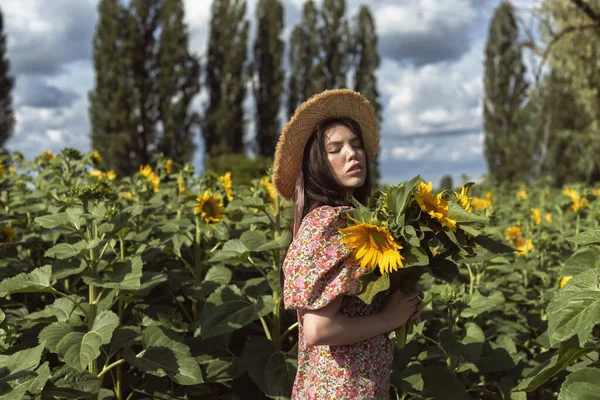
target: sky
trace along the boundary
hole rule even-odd
[[[381,63],[376,75],[383,108],[383,122],[380,128],[380,169],[382,183],[395,184],[418,175],[437,186],[444,175],[452,176],[455,186],[465,180],[478,182],[488,172],[483,149],[484,141],[482,111],[483,89],[483,64],[488,25],[499,0],[346,0],[348,17],[353,18],[361,4],[368,4],[374,16],[379,40]],[[73,147],[85,152],[91,150],[88,95],[95,85],[92,42],[98,17],[97,12],[98,0],[0,0],[11,70],[16,82],[13,92],[13,103],[17,121],[15,131],[6,145],[9,151],[21,151],[28,160],[47,149],[57,154],[63,147]],[[202,57],[207,48],[211,0],[184,0],[191,52]],[[284,41],[299,21],[304,0],[283,0],[285,16]],[[525,19],[540,0],[511,0]],[[247,139],[251,140],[254,130],[252,97],[248,96],[246,103]],[[201,172],[203,144],[199,136],[196,140],[198,147],[193,162],[197,170]],[[257,0],[247,0],[247,13],[253,33]],[[192,107],[203,115],[207,97],[203,90],[194,101]]]

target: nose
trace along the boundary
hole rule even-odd
[[[350,159],[355,159],[356,157],[356,151],[351,144],[350,146],[349,144],[348,149],[348,155]]]

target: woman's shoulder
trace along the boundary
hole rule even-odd
[[[307,213],[303,220],[310,222],[320,222],[325,224],[339,218],[343,210],[352,208],[348,206],[340,206],[322,205],[324,206],[319,206]]]

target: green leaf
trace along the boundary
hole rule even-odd
[[[577,338],[574,337],[562,343],[555,355],[541,364],[535,367],[535,369],[512,390],[530,392],[534,391],[539,387],[560,373],[578,359],[591,352],[599,350],[596,346],[592,347],[579,348]]]
[[[51,278],[54,280],[61,280],[65,278],[73,275],[77,275],[83,272],[87,267],[86,261],[82,259],[72,258],[73,259],[61,260],[54,260],[51,265],[52,265],[52,273]]]
[[[257,252],[266,251],[277,249],[286,249],[290,245],[292,238],[292,234],[288,231],[284,231],[279,238],[275,240],[269,241],[255,249],[253,249]]]
[[[248,250],[254,251],[258,248],[263,245],[267,242],[266,236],[264,232],[256,231],[245,231],[240,238],[241,242],[245,245]]]
[[[81,208],[70,208],[65,211],[65,216],[71,226],[77,230],[79,230],[85,221],[82,217],[83,211]]]
[[[483,235],[480,235],[473,239],[475,243],[494,254],[513,254],[516,249],[501,242],[495,240]]]
[[[429,264],[429,258],[425,250],[420,247],[409,246],[401,250],[400,252],[404,260],[402,260],[404,267],[405,268],[419,266],[424,266]]]
[[[583,232],[577,235],[576,235],[566,239],[573,243],[581,245],[588,245],[592,244],[596,245],[600,245],[600,230],[593,230],[589,231]]]
[[[88,363],[96,359],[100,354],[100,346],[110,342],[114,329],[119,325],[119,317],[113,311],[103,311],[97,315],[90,331],[86,332],[75,331],[73,327],[63,322],[58,322],[50,325],[41,331],[39,337],[40,343],[44,343],[49,350],[60,355],[66,363],[80,372],[86,369]]]
[[[271,398],[284,400],[289,399],[291,395],[297,368],[297,356],[288,354],[281,351],[277,351],[269,357],[265,369],[265,374],[266,394]]]
[[[60,243],[54,246],[45,252],[44,256],[60,259],[66,259],[77,256],[81,254],[85,251],[86,246],[85,241],[81,241],[83,242],[83,246],[79,245],[80,246],[64,243]]]
[[[247,297],[243,295],[238,287],[233,285],[223,286],[218,289],[208,297],[199,318],[201,329],[201,337],[207,338],[234,331],[247,325],[272,311],[272,300],[264,296],[258,299],[256,303]]]
[[[135,290],[139,289],[142,276],[142,265],[143,263],[141,257],[137,256],[123,261],[115,261],[112,267],[112,271],[104,276],[84,275],[83,280],[86,284],[99,287],[126,290]]]
[[[34,293],[41,292],[54,293],[52,286],[55,282],[50,280],[52,272],[51,265],[45,265],[45,266],[37,268],[29,273],[21,273],[13,277],[7,278],[0,282],[0,297],[4,297],[7,295],[17,293]]]
[[[40,362],[42,353],[45,347],[41,344],[32,348],[22,350],[8,356],[4,355],[0,355],[0,361],[1,375],[0,382],[6,382],[12,380],[18,373],[21,377],[27,375],[37,368]],[[7,369],[9,373],[7,375],[6,371]]]
[[[50,377],[50,369],[47,361],[38,368],[23,378],[18,379],[11,382],[7,385],[11,388],[5,392],[3,390],[0,394],[0,400],[12,400],[25,398],[25,393],[39,394],[42,390]],[[5,385],[2,389],[7,389]]]
[[[185,288],[185,295],[198,300],[205,300],[207,296],[214,292],[218,288],[221,286],[226,285],[232,280],[232,272],[229,268],[222,266],[213,266],[207,272],[202,282],[198,285],[196,285],[190,288]]]
[[[424,391],[420,394],[426,398],[450,400],[471,400],[472,398],[466,391],[464,383],[459,380],[456,376],[445,367],[443,366],[433,365],[435,366],[426,366],[423,370]]]
[[[262,336],[251,336],[247,340],[242,353],[242,363],[248,373],[253,381],[264,394],[267,390],[265,378],[265,368],[270,357],[277,351],[274,344],[269,340]]]
[[[458,266],[453,262],[446,259],[441,260],[437,260],[429,266],[432,276],[438,279],[442,280],[446,282],[452,283],[459,274]]]
[[[491,293],[489,297],[482,296],[476,289],[475,292],[470,297],[467,305],[468,307],[462,311],[460,315],[464,318],[468,318],[476,316],[491,309],[504,303],[505,301],[503,294],[499,291],[495,291]]]
[[[168,376],[175,382],[182,385],[196,385],[204,382],[198,362],[191,355],[188,347],[171,331],[164,330],[160,327],[156,326],[149,326],[144,331],[142,337],[143,350],[139,353],[135,354],[128,348],[124,353],[124,358],[133,366],[151,374],[161,377]]]
[[[82,303],[83,299],[73,294],[70,298],[58,298],[51,305],[46,306],[44,310],[29,314],[24,317],[27,320],[33,321],[41,319],[47,319],[52,318],[56,321],[65,322],[74,321],[72,322],[81,321],[80,317],[86,317],[76,303]]]
[[[489,223],[489,218],[481,216],[467,211],[454,201],[448,201],[448,218],[454,220],[458,223]]]
[[[573,276],[592,268],[597,268],[598,258],[598,254],[595,248],[591,247],[583,247],[577,251],[566,260],[563,268],[561,271],[561,276]]]
[[[58,214],[42,216],[35,218],[35,222],[40,226],[47,229],[53,229],[59,227],[71,227],[69,220],[64,213],[58,213]]]
[[[375,276],[372,274],[363,274],[359,279],[361,286],[360,294],[357,295],[361,300],[367,304],[371,304],[372,300],[377,294],[386,290],[390,288],[390,282],[389,275],[385,274],[382,276]]]
[[[481,233],[481,231],[472,227],[472,226],[463,223],[458,225],[458,228],[462,230],[466,233],[474,237],[476,237],[480,235]]]
[[[551,346],[577,335],[581,347],[587,340],[593,327],[600,322],[600,270],[595,269],[586,271],[575,276],[561,289],[554,296],[547,308],[548,326],[548,333]]]
[[[561,390],[558,397],[558,400],[600,400],[600,369],[587,367],[576,371],[567,376],[561,387]]]
[[[403,229],[403,236],[410,245],[414,247],[419,247],[420,245],[420,241],[417,233],[415,229],[412,225],[405,225]]]
[[[77,399],[96,399],[101,387],[101,379],[93,375],[86,371],[80,373],[68,365],[65,365],[53,371],[51,383],[44,388],[44,396],[50,399],[56,398]]]
[[[413,194],[415,189],[419,184],[422,178],[418,175],[419,176],[414,177],[409,181],[405,184],[398,188],[393,190],[388,196],[387,200],[390,211],[398,216],[403,214]]]
[[[237,239],[232,239],[225,243],[222,249],[216,252],[207,262],[211,262],[226,261],[236,259],[246,259],[249,253],[249,250],[246,246],[241,240]]]

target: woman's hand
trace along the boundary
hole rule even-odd
[[[413,291],[405,294],[399,290],[395,290],[390,296],[383,308],[382,312],[390,322],[392,325],[392,330],[403,325],[410,319],[414,322],[416,320],[420,322],[420,311],[424,305],[420,297],[422,292],[418,291]]]
[[[424,295],[422,291],[419,291],[418,301],[416,305],[416,310],[410,318],[410,319],[415,325],[420,323],[421,322],[420,315],[421,311],[424,307],[424,304],[423,299]]]

